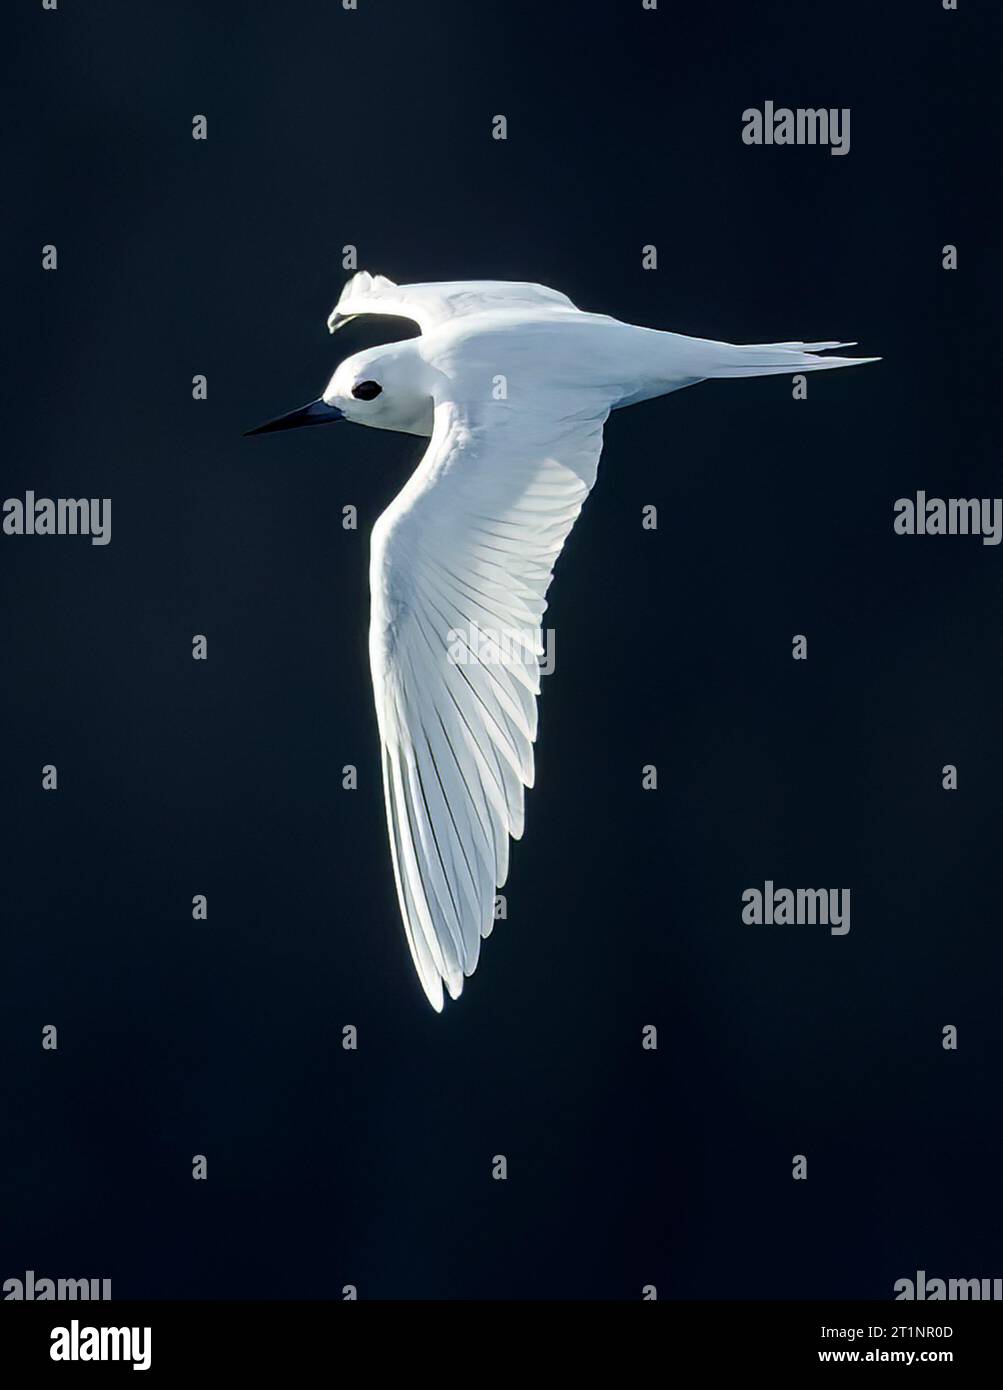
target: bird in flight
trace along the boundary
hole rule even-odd
[[[879,359],[815,355],[853,343],[830,342],[735,345],[645,328],[579,309],[563,294],[538,284],[485,281],[401,284],[360,271],[346,285],[327,323],[331,333],[358,315],[385,315],[415,321],[421,336],[359,352],[341,363],[320,399],[247,432],[257,434],[342,420],[429,438],[418,468],[372,529],[370,566],[371,616],[369,642],[391,856],[405,934],[422,987],[434,1009],[442,1011],[444,988],[454,1000],[478,963],[481,942],[492,930],[496,889],[507,881],[510,839],[520,839],[524,828],[524,788],[533,786],[543,612],[555,562],[595,480],[609,412],[708,379],[798,373],[855,365]]]

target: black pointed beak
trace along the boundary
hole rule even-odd
[[[331,423],[345,418],[342,412],[336,407],[327,405],[322,399],[318,399],[301,408],[283,415],[245,432],[245,437],[252,436],[274,431]]]

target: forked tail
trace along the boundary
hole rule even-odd
[[[787,374],[852,366],[882,360],[876,357],[817,356],[818,353],[832,349],[856,346],[853,342],[823,341],[819,342],[784,342],[768,344],[735,345],[723,343],[707,343],[704,376],[719,378],[749,377],[773,374]]]

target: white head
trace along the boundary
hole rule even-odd
[[[320,398],[308,405],[246,432],[251,435],[304,426],[329,423],[342,419],[372,427],[424,436],[431,436],[433,421],[432,372],[423,359],[413,339],[359,352],[340,364]]]

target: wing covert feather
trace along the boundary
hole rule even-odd
[[[411,319],[425,332],[451,319],[492,309],[576,308],[567,296],[548,287],[532,283],[497,281],[470,281],[438,282],[398,285],[386,277],[360,270],[347,282],[337,304],[326,322],[332,333],[353,318],[363,315],[386,315]]]
[[[478,962],[481,943],[493,926],[495,890],[507,881],[510,839],[523,835],[525,788],[533,784],[543,614],[554,565],[596,476],[606,407],[562,413],[557,403],[520,412],[501,402],[475,411],[449,403],[437,405],[432,439],[419,468],[377,523],[372,535],[370,656],[383,755],[383,780],[394,873],[404,929],[420,981],[434,1009],[443,1007],[443,987],[455,999]]]

